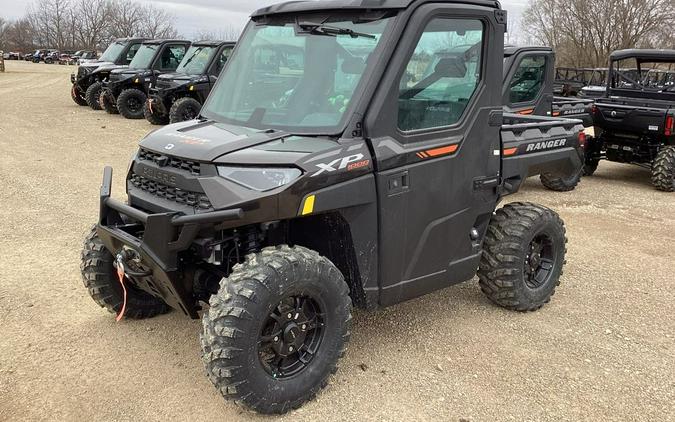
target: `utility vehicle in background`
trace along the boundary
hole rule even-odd
[[[123,116],[130,119],[139,119],[144,117],[144,105],[147,99],[149,85],[155,83],[157,76],[163,73],[174,72],[180,63],[190,45],[190,41],[171,39],[157,39],[144,41],[128,67],[111,71],[107,79],[103,80],[103,86],[99,96],[100,107],[110,114],[115,114],[119,113]]]
[[[605,159],[612,161],[639,165],[650,170],[652,183],[659,190],[670,192],[675,191],[675,77],[671,78],[668,73],[675,68],[675,50],[656,50],[632,49],[615,51],[610,56],[610,62],[606,96],[597,100],[592,110],[596,136],[589,140],[586,161],[586,173],[590,175],[597,169],[600,160]],[[621,70],[628,67],[636,67],[634,74]]]
[[[192,44],[174,73],[163,74],[158,76],[155,83],[150,85],[148,98],[143,110],[145,118],[152,124],[161,124],[174,123],[193,119],[198,116],[202,106],[216,81],[234,47],[235,42],[213,41],[199,41]]]
[[[81,266],[84,283],[95,302],[121,317],[148,318],[175,308],[192,318],[202,317],[201,354],[210,380],[224,397],[262,413],[283,413],[300,406],[325,387],[349,341],[352,306],[368,309],[389,306],[478,276],[481,289],[493,303],[514,311],[534,311],[547,303],[559,283],[565,261],[566,239],[563,221],[551,208],[519,201],[495,210],[502,198],[517,191],[526,177],[542,173],[569,174],[582,166],[581,138],[581,120],[504,113],[502,97],[504,38],[507,18],[498,1],[341,0],[292,2],[257,10],[251,19],[197,119],[160,128],[143,138],[126,174],[127,203],[111,198],[112,168],[105,168],[100,197],[100,219],[85,240]],[[290,49],[297,51],[282,67],[272,53]],[[449,50],[457,53],[434,62],[435,52]]]
[[[111,43],[98,60],[88,62],[79,64],[76,74],[71,74],[70,78],[72,83],[71,96],[75,103],[82,106],[89,105],[92,109],[97,110],[101,109],[98,101],[102,87],[102,81],[106,79],[111,71],[116,68],[127,66],[132,60],[144,39],[142,38],[120,38]]]

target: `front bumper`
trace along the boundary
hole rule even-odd
[[[112,167],[105,167],[100,194],[100,215],[96,229],[99,237],[110,252],[115,256],[124,249],[132,249],[140,258],[140,263],[149,276],[127,276],[136,286],[156,296],[160,297],[170,306],[183,312],[193,318],[198,318],[196,303],[192,293],[192,280],[180,269],[178,254],[190,248],[200,231],[227,221],[243,219],[244,213],[241,208],[215,211],[192,215],[186,215],[176,212],[150,214],[111,198]]]

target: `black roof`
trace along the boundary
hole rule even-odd
[[[256,10],[251,16],[258,17],[269,15],[317,11],[338,10],[350,11],[348,10],[372,10],[395,9],[404,9],[417,2],[423,3],[429,0],[328,0],[320,1],[307,0],[303,1],[291,1],[277,4]],[[500,9],[501,7],[499,1],[493,0],[436,0],[440,2],[472,4]]]
[[[516,46],[508,45],[504,47],[504,56],[507,57],[526,51],[552,53],[553,51],[551,47],[541,46]]]
[[[203,46],[218,47],[218,46],[231,44],[232,45],[236,44],[236,42],[232,41],[210,40],[199,40],[201,41],[196,41],[191,44],[194,46]]]
[[[191,42],[187,40],[177,39],[149,39],[144,41],[143,40],[143,44],[161,44],[171,42],[189,43]]]
[[[124,38],[118,38],[113,42],[122,42],[139,41],[145,41],[148,39],[144,38],[128,37]]]
[[[675,61],[675,50],[661,49],[626,49],[612,52],[610,55],[610,60],[618,60],[632,58],[642,61],[660,62],[658,61],[668,62]]]

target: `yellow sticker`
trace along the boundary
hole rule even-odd
[[[310,195],[305,199],[301,215],[304,215],[311,214],[313,211],[315,199],[315,195]]]

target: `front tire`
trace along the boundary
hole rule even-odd
[[[105,247],[93,227],[85,240],[81,256],[81,272],[84,284],[93,300],[100,306],[115,314],[119,313],[123,305],[123,291],[113,265],[114,259],[112,255]],[[125,282],[127,291],[127,302],[124,317],[134,319],[144,319],[168,312],[170,308],[160,299]]]
[[[143,114],[147,121],[154,125],[165,125],[169,123],[169,118],[165,115],[161,115],[158,113],[151,111],[147,100],[143,106]]]
[[[75,84],[73,84],[71,90],[71,97],[76,104],[80,106],[84,106],[88,105],[87,101],[86,100],[85,94],[83,94],[80,88]]]
[[[193,98],[189,97],[183,97],[175,101],[170,110],[169,115],[170,123],[175,123],[194,119],[198,117],[202,106],[200,102]]]
[[[100,107],[104,110],[109,114],[118,114],[118,110],[114,98],[115,97],[104,88],[100,93],[99,97],[99,101]]]
[[[299,246],[284,246],[265,248],[259,253],[249,255],[244,263],[235,266],[231,275],[221,280],[219,292],[211,297],[210,307],[203,317],[203,331],[201,335],[202,357],[210,380],[226,399],[230,399],[247,408],[266,414],[280,414],[296,408],[312,398],[327,385],[329,376],[336,371],[338,359],[343,355],[350,335],[351,305],[348,286],[339,270],[326,258],[313,251]]]
[[[667,192],[675,192],[675,146],[666,146],[661,149],[658,154],[652,165],[652,184],[659,190]]]
[[[94,110],[101,110],[102,107],[99,101],[103,87],[101,82],[98,81],[93,83],[87,88],[85,96],[87,104]]]
[[[564,223],[555,212],[545,207],[530,203],[511,203],[496,211],[490,222],[483,246],[483,252],[478,272],[479,282],[482,291],[493,303],[510,310],[525,312],[537,310],[549,301],[559,283],[565,262],[566,242]]]
[[[133,88],[122,90],[117,99],[117,109],[122,116],[129,119],[141,119],[144,117],[143,108],[147,98],[146,94],[141,90]]]

